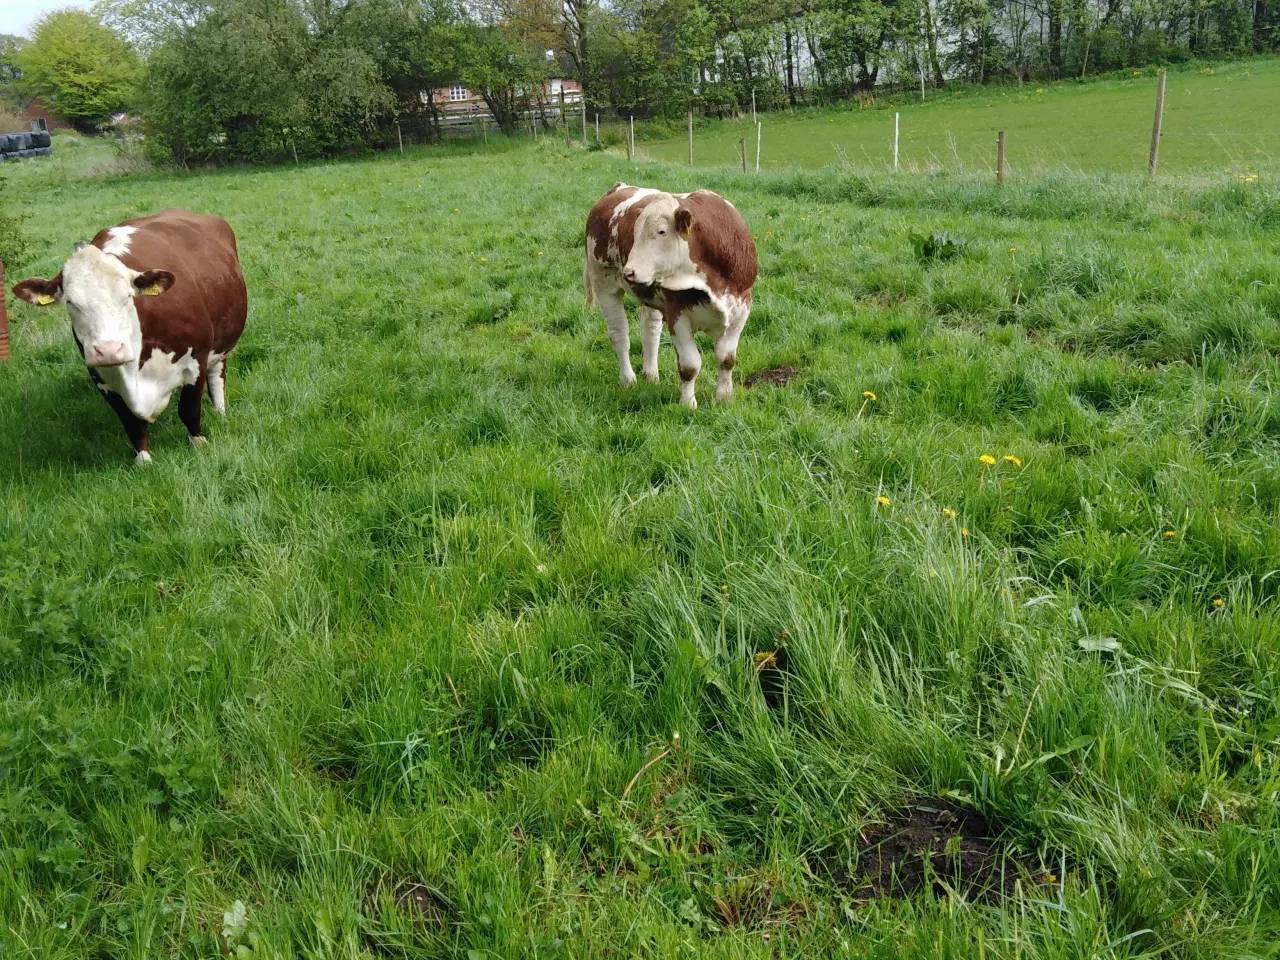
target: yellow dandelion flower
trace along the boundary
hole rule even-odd
[[[487,257],[481,256],[480,258],[481,262],[487,262]]]
[[[942,509],[942,514],[950,519],[955,519],[957,516],[957,512],[955,509],[947,507]]]
[[[1174,539],[1176,536],[1176,531],[1172,530],[1166,530],[1163,535],[1165,539]]]
[[[1223,598],[1215,598],[1213,601],[1213,605],[1215,608],[1219,608],[1223,606],[1224,602]]]
[[[720,587],[720,591],[722,595],[727,595],[729,591],[729,588],[727,584],[722,584]]]
[[[881,495],[876,498],[876,503],[881,506],[891,506],[891,500],[885,496]]]
[[[1011,455],[1005,455],[1003,458],[1004,461],[1011,464],[1016,467],[1021,468],[1022,466],[1022,462],[1018,457]]]
[[[1016,253],[1018,247],[1014,246],[1009,248],[1009,252],[1012,253]]]
[[[863,397],[871,401],[876,401],[877,397],[875,393],[868,390],[863,392]]]
[[[960,527],[960,534],[963,536],[968,536],[970,531],[965,527]]]
[[[993,465],[997,462],[993,455],[983,454],[978,458],[980,462],[986,465]]]
[[[454,208],[454,210],[453,212],[457,213],[459,212],[459,208]]]

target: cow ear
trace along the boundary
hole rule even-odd
[[[46,306],[54,303],[61,299],[62,293],[61,275],[52,280],[41,278],[33,278],[22,281],[13,287],[13,292],[16,297],[36,306]]]
[[[138,274],[133,281],[136,294],[143,296],[158,296],[170,288],[175,282],[175,276],[167,270],[150,270]]]
[[[693,218],[692,211],[687,207],[681,206],[676,210],[674,221],[676,230],[680,237],[687,240],[692,229],[693,225]]]
[[[88,243],[83,241],[77,241],[73,246],[73,254],[78,252],[87,246],[88,246]]]

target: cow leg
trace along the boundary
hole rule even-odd
[[[149,451],[148,422],[139,418],[130,410],[121,396],[113,392],[103,392],[104,398],[118,416],[135,451],[137,464],[147,464],[151,462]]]
[[[695,384],[701,365],[701,355],[695,340],[689,315],[685,313],[678,317],[672,327],[672,335],[677,357],[679,374],[681,379],[681,403],[692,410],[697,408]]]
[[[215,412],[221,416],[225,416],[226,410],[225,391],[226,359],[224,358],[210,362],[207,374],[207,386],[210,398]]]
[[[202,398],[206,385],[206,376],[201,376],[194,384],[183,387],[180,394],[179,403],[179,417],[188,429],[192,445],[198,448],[206,446],[208,441],[201,428]]]
[[[730,399],[733,393],[733,370],[736,363],[736,354],[739,340],[747,319],[743,316],[741,319],[735,318],[728,323],[724,332],[715,344],[715,353],[717,360],[719,376],[715,398],[717,402],[724,402]]]
[[[600,291],[596,289],[596,299],[605,318],[609,336],[618,359],[620,384],[625,387],[633,384],[637,378],[630,361],[630,342],[629,325],[621,290]]]
[[[659,382],[658,358],[663,320],[663,312],[642,306],[641,311],[643,356],[642,365],[642,374],[647,381],[655,383]]]

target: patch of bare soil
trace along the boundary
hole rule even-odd
[[[743,382],[743,388],[749,388],[761,383],[770,384],[780,386],[785,385],[800,373],[794,366],[780,366],[780,367],[759,371],[747,377]]]
[[[941,896],[953,890],[972,900],[990,900],[1011,892],[1019,877],[1026,883],[1042,883],[1050,880],[1035,864],[1015,858],[1001,839],[1002,828],[978,812],[938,798],[921,798],[910,804],[885,826],[868,831],[866,844],[860,855],[856,873],[845,878],[854,888],[857,899],[904,897],[926,888]]]
[[[440,892],[415,880],[409,879],[400,882],[393,887],[389,885],[380,885],[370,890],[366,896],[364,906],[366,915],[377,917],[381,912],[384,894],[390,892],[390,900],[398,912],[403,914],[422,926],[442,924],[449,908],[448,902]]]

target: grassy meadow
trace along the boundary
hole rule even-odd
[[[893,169],[894,111],[900,112],[900,166],[909,172],[993,173],[996,163],[996,135],[1001,128],[1007,131],[1007,166],[1013,175],[1061,171],[1145,173],[1151,137],[1157,70],[1148,68],[1105,79],[975,87],[960,85],[942,91],[928,90],[924,104],[918,96],[892,98],[869,109],[855,101],[830,108],[763,114],[761,170],[838,165],[862,171]],[[1173,177],[1229,172],[1244,175],[1280,166],[1280,58],[1256,58],[1220,64],[1173,69],[1167,78],[1160,170]],[[695,160],[699,166],[737,165],[739,137],[747,139],[749,162],[754,170],[756,131],[749,117],[736,121],[712,122],[695,131]],[[687,162],[687,140],[683,138],[640,146],[641,155],[677,163]]]
[[[142,470],[74,351],[63,309],[10,304],[14,358],[0,370],[0,946],[4,957],[813,958],[1206,958],[1275,956],[1280,938],[1280,403],[1280,194],[1271,180],[1146,184],[1136,177],[1058,173],[996,189],[987,177],[788,172],[749,177],[496,141],[298,168],[116,174],[92,143],[61,150],[58,162],[6,165],[3,190],[24,199],[33,254],[8,279],[54,274],[73,243],[118,220],[174,204],[225,215],[237,230],[252,301],[248,328],[229,364],[227,420],[206,411],[210,447],[192,450],[172,406],[152,433],[153,466]],[[753,387],[718,407],[705,369],[696,413],[680,408],[673,350],[664,341],[660,383],[620,390],[603,320],[582,298],[581,228],[593,199],[622,179],[677,189],[709,186],[732,198],[753,226],[763,267],[737,373],[796,366],[789,385]],[[918,797],[942,797],[1003,823],[1009,854],[1028,867],[1014,891],[984,903],[955,892],[866,899],[857,880],[874,828]],[[963,240],[922,259],[909,235]]]

